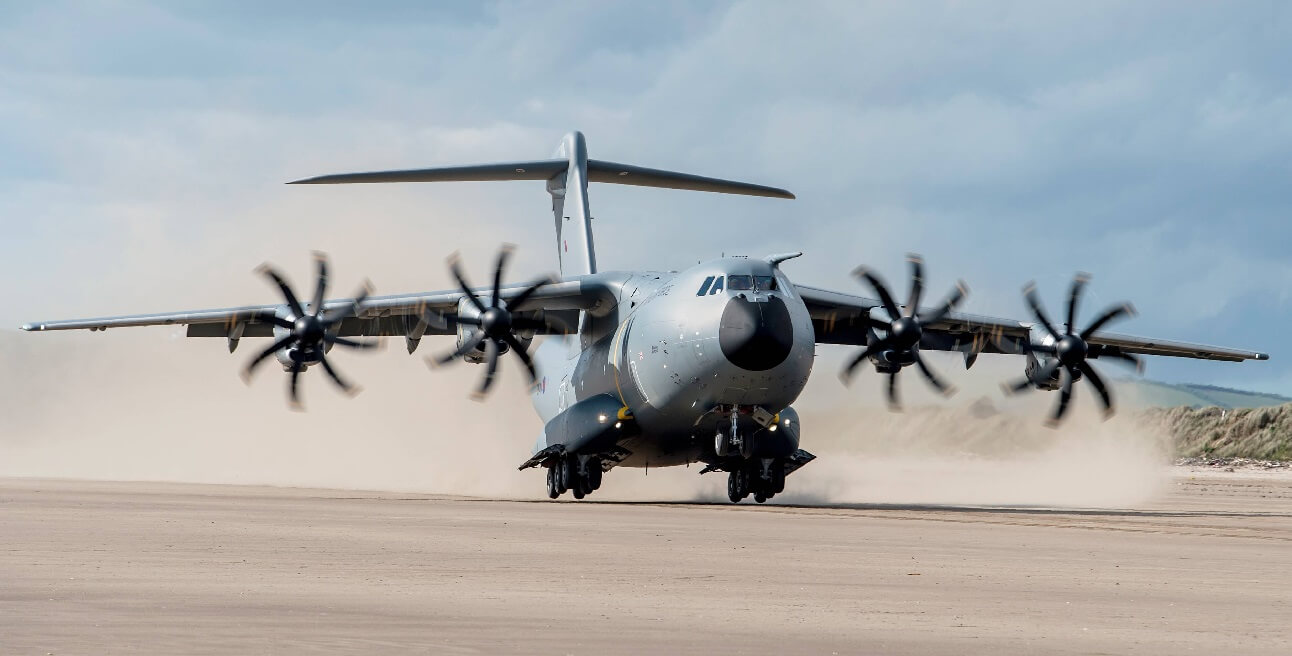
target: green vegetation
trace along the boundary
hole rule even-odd
[[[1214,406],[1201,408],[1182,407],[1149,409],[1142,412],[1143,420],[1161,427],[1174,438],[1177,456],[1188,457],[1249,458],[1268,460],[1292,460],[1292,402],[1277,406],[1240,409],[1228,409]]]

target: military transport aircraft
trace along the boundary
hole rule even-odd
[[[245,375],[273,356],[289,375],[289,396],[295,404],[300,373],[317,364],[343,390],[354,390],[331,363],[331,346],[370,348],[364,337],[402,336],[411,354],[426,335],[456,335],[456,350],[430,361],[442,365],[459,360],[485,365],[477,396],[490,390],[503,355],[512,353],[535,382],[530,397],[545,426],[530,457],[520,468],[545,467],[550,498],[570,491],[579,499],[599,488],[603,473],[617,467],[661,467],[704,462],[702,473],[726,471],[730,499],[736,503],[752,494],[759,503],[784,490],[786,477],[815,457],[799,447],[802,429],[793,406],[812,371],[816,344],[856,345],[861,349],[842,372],[845,380],[865,361],[889,377],[888,400],[897,406],[897,373],[913,364],[939,392],[952,391],[921,357],[924,350],[959,351],[968,368],[982,352],[1017,354],[1025,357],[1024,377],[1006,390],[1059,390],[1053,422],[1065,416],[1075,381],[1088,380],[1106,412],[1114,407],[1108,388],[1089,362],[1106,357],[1140,366],[1139,354],[1235,361],[1268,359],[1266,354],[1104,333],[1106,323],[1133,314],[1129,305],[1115,306],[1078,331],[1075,312],[1087,277],[1078,275],[1070,292],[1065,324],[1052,323],[1031,286],[1024,293],[1035,322],[957,313],[967,289],[961,282],[939,306],[923,307],[923,263],[911,256],[911,287],[901,305],[877,274],[864,268],[854,272],[878,299],[795,284],[780,267],[798,252],[754,257],[723,257],[679,271],[600,271],[596,262],[588,197],[589,181],[793,199],[782,189],[589,159],[582,133],[566,134],[552,159],[471,166],[332,175],[300,180],[296,184],[519,180],[543,180],[552,200],[560,276],[512,285],[503,280],[510,248],[500,251],[489,286],[471,287],[456,257],[449,260],[458,289],[374,297],[366,287],[352,298],[327,300],[327,259],[317,255],[318,278],[312,295],[304,305],[280,274],[266,266],[262,271],[283,296],[282,303],[211,310],[32,323],[22,329],[36,331],[184,324],[190,337],[224,337],[231,352],[245,336],[275,339],[246,365]]]

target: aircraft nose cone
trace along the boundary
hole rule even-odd
[[[777,366],[787,358],[793,346],[793,328],[789,311],[782,299],[774,296],[765,302],[755,303],[738,296],[729,300],[722,315],[719,333],[719,344],[726,358],[740,368],[751,371],[764,371]]]

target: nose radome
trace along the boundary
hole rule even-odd
[[[793,328],[789,311],[782,299],[774,296],[763,302],[752,302],[740,296],[729,299],[722,316],[719,332],[719,344],[727,359],[742,369],[753,371],[764,371],[777,366],[787,358],[793,346]]]

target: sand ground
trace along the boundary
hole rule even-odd
[[[1292,476],[1179,470],[1168,494],[1140,509],[1118,510],[872,505],[817,507],[679,504],[499,501],[389,493],[147,483],[0,479],[0,654],[206,653],[882,653],[895,654],[1026,653],[1292,654]]]

